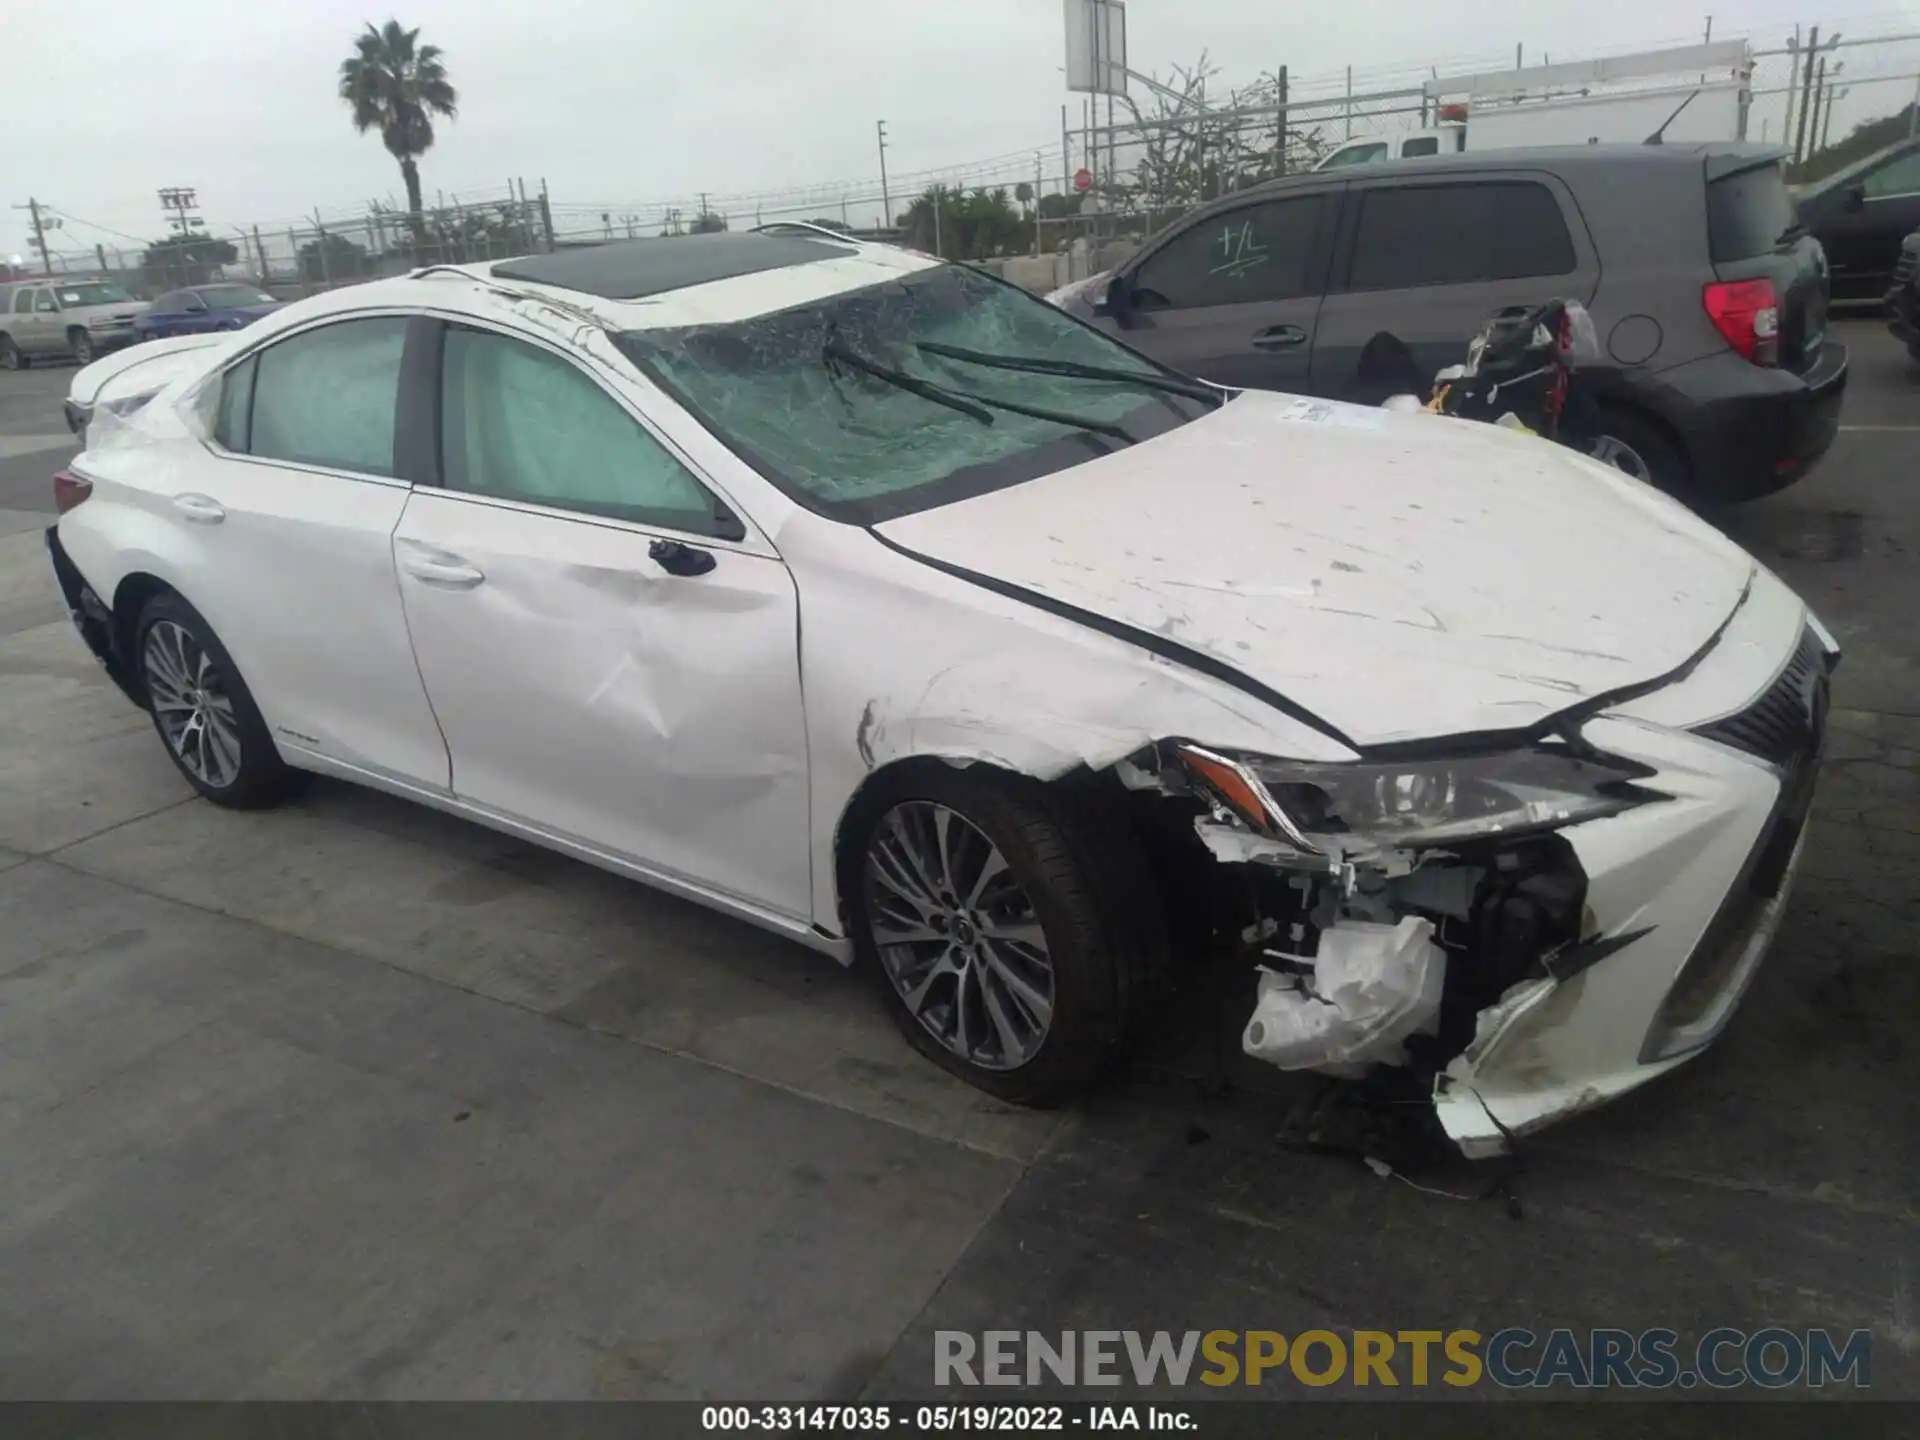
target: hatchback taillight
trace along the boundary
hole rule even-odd
[[[54,475],[54,499],[57,512],[64,515],[91,496],[93,489],[93,481],[69,471],[63,470]]]
[[[1754,364],[1771,367],[1779,364],[1779,317],[1777,293],[1771,279],[1758,279],[1710,283],[1703,288],[1703,305],[1711,321],[1734,349]]]

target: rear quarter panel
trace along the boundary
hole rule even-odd
[[[1704,158],[1698,164],[1640,163],[1624,156],[1619,162],[1592,166],[1570,176],[1569,185],[1592,234],[1600,259],[1600,279],[1589,305],[1602,351],[1612,364],[1658,372],[1726,349],[1726,342],[1708,319],[1701,301],[1702,287],[1716,278],[1709,259]]]

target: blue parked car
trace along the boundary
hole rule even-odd
[[[278,308],[282,302],[253,285],[229,282],[216,282],[172,291],[155,298],[146,312],[135,319],[134,326],[137,340],[238,329]]]

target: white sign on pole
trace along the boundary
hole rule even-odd
[[[1065,0],[1066,73],[1069,91],[1123,96],[1127,89],[1126,78],[1127,66],[1125,8],[1123,0]]]

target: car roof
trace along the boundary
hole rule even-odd
[[[940,266],[946,262],[890,244],[852,239],[806,240],[747,232],[731,234],[731,240],[778,241],[778,247],[699,244],[680,249],[682,241],[710,242],[730,239],[727,235],[629,240],[495,262],[427,266],[406,275],[341,287],[284,306],[275,313],[291,326],[311,317],[389,307],[452,306],[479,315],[516,311],[526,318],[545,311],[544,324],[559,316],[584,317],[610,330],[627,331],[732,323],[814,302]]]
[[[1785,158],[1788,152],[1778,145],[1728,141],[1506,148],[1384,160],[1270,180],[1236,194],[1296,188],[1360,179],[1414,177],[1505,169],[1541,169],[1564,175],[1630,166],[1665,166],[1704,167],[1710,178]]]
[[[829,244],[815,238],[747,232],[706,234],[608,242],[597,246],[538,254],[493,264],[491,274],[498,278],[529,281],[610,299],[628,300],[652,296],[693,286],[857,253],[857,244]]]

